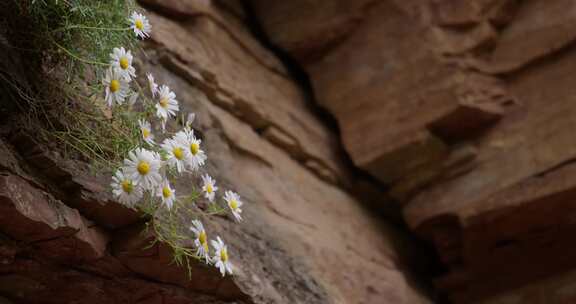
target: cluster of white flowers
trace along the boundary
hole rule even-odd
[[[165,135],[163,141],[158,142],[151,123],[145,119],[139,119],[138,124],[143,146],[133,149],[112,178],[112,193],[119,202],[131,208],[136,208],[146,197],[167,208],[169,213],[178,209],[173,206],[178,203],[178,197],[171,182],[185,174],[199,174],[207,159],[207,155],[201,146],[202,142],[194,133],[192,126],[195,117],[193,113],[187,116],[183,128],[171,136]],[[133,91],[130,84],[136,77],[136,70],[133,65],[133,56],[130,50],[121,47],[112,49],[110,65],[103,79],[105,91],[105,101],[109,107],[123,104],[127,99],[130,106],[137,102],[139,95],[143,103],[153,106],[156,119],[160,122],[162,133],[166,133],[166,125],[169,120],[175,118],[180,109],[175,93],[166,85],[158,86],[152,74],[147,74],[149,94],[145,94],[139,90]],[[214,254],[210,256],[209,242],[202,222],[195,218],[190,229],[194,236],[194,243],[197,258],[215,266],[224,276],[226,272],[232,275],[232,265],[229,260],[227,247],[219,236],[210,242],[214,250]],[[129,19],[133,30],[137,37],[144,39],[150,36],[151,26],[145,15],[134,12]],[[219,189],[216,185],[216,181],[209,175],[205,173],[201,175],[202,180],[201,191],[208,204],[216,204],[216,194]],[[242,202],[238,194],[229,190],[224,193],[223,199],[234,218],[238,222],[242,220],[241,213]]]

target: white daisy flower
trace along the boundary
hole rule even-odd
[[[180,141],[173,139],[165,139],[162,145],[162,149],[167,153],[167,165],[173,168],[176,168],[178,173],[184,172],[187,161],[189,157],[189,152],[187,146]]]
[[[138,185],[147,190],[153,190],[163,181],[159,171],[161,166],[161,159],[157,152],[152,152],[142,148],[138,148],[129,152],[129,158],[124,160],[126,174]]]
[[[214,264],[216,268],[217,266],[223,277],[227,271],[231,276],[232,272],[232,265],[229,260],[228,252],[227,247],[218,235],[217,241],[211,240],[211,244],[215,251],[215,253],[212,259]]]
[[[164,181],[158,187],[156,195],[161,198],[162,202],[166,205],[169,210],[171,209],[175,200],[175,191],[170,185],[168,180],[164,178]]]
[[[157,114],[158,118],[165,120],[171,117],[175,117],[176,113],[179,109],[178,101],[175,99],[176,97],[175,93],[171,91],[169,87],[165,85],[162,85],[159,90],[159,101],[156,105]]]
[[[103,84],[105,87],[105,100],[109,107],[115,104],[121,105],[129,94],[129,85],[127,80],[115,69],[109,68],[106,72],[106,74],[103,80]]]
[[[148,84],[152,97],[156,97],[156,95],[158,92],[158,85],[157,85],[153,76],[151,73],[148,73],[147,76]]]
[[[151,124],[147,121],[143,119],[138,120],[139,125],[141,134],[144,141],[150,145],[155,145],[154,139],[154,135],[152,132]]]
[[[126,51],[123,47],[119,48],[114,48],[112,53],[110,54],[111,60],[110,65],[119,72],[121,76],[125,78],[128,81],[136,77],[135,69],[132,65],[133,57],[130,51]]]
[[[134,182],[129,177],[124,174],[123,169],[118,169],[112,179],[114,180],[111,184],[113,194],[120,203],[125,205],[129,207],[132,207],[142,198],[143,194],[142,188],[136,186]]]
[[[195,235],[194,245],[197,249],[196,254],[199,257],[205,259],[206,263],[210,262],[209,252],[209,248],[208,244],[207,235],[202,223],[198,220],[192,220],[192,224],[193,226],[189,228]]]
[[[224,196],[224,200],[225,200],[233,215],[237,221],[241,221],[242,219],[241,215],[242,211],[240,207],[244,204],[243,203],[240,199],[240,196],[236,193],[232,191],[226,191]]]
[[[205,194],[205,197],[211,202],[213,202],[215,196],[215,192],[219,189],[218,188],[215,184],[215,180],[207,174],[202,175],[203,185],[202,190]]]
[[[137,12],[133,12],[129,20],[131,24],[131,28],[132,28],[137,37],[139,37],[143,39],[147,38],[150,36],[151,28],[149,21],[146,16]]]
[[[198,170],[200,166],[204,165],[207,158],[206,154],[201,148],[201,140],[196,138],[194,135],[193,130],[185,129],[179,132],[175,135],[175,139],[181,142],[181,143],[189,148],[190,156],[188,159],[188,166],[193,170]]]
[[[194,137],[192,137],[189,141],[189,148],[191,155],[189,163],[190,167],[194,170],[198,170],[200,166],[203,166],[207,158],[205,152],[201,149],[200,144],[201,146],[201,140]]]

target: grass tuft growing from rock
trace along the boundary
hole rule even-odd
[[[109,60],[109,53],[115,46],[122,45],[129,48],[135,47],[137,42],[127,23],[127,17],[136,7],[134,1],[128,0],[38,0],[15,0],[20,14],[33,21],[31,36],[35,39],[34,45],[42,46],[45,57],[65,64],[69,69],[69,78],[70,82],[77,75],[82,73],[87,64],[105,66]]]
[[[191,261],[195,259],[215,266],[223,276],[233,272],[227,246],[219,236],[209,241],[201,220],[210,216],[230,212],[238,223],[242,220],[242,202],[236,193],[228,190],[220,200],[215,200],[217,188],[215,180],[203,171],[207,156],[193,127],[194,114],[183,117],[180,131],[166,122],[179,119],[179,103],[174,92],[166,85],[157,86],[152,75],[147,74],[147,85],[140,85],[137,76],[145,74],[134,67],[133,58],[143,53],[138,47],[139,40],[148,38],[152,29],[146,16],[138,13],[133,0],[31,0],[23,1],[13,0],[14,9],[28,21],[21,33],[26,45],[33,48],[45,81],[36,98],[31,98],[29,106],[30,120],[44,121],[48,127],[40,129],[46,138],[57,142],[67,158],[80,158],[107,172],[114,172],[111,177],[110,191],[117,202],[138,211],[152,219],[148,226],[152,228],[157,240],[172,247],[174,263],[187,267],[191,274]],[[187,186],[180,189],[173,187],[180,181],[186,182]],[[203,199],[205,208],[200,208],[195,203]],[[202,174],[202,185],[198,185],[198,177]]]
[[[128,16],[137,8],[134,0],[11,0],[15,16],[23,26],[16,31],[8,34],[27,52],[29,59],[36,62],[43,75],[41,93],[28,99],[28,112],[32,121],[41,121],[47,124],[42,135],[49,141],[56,141],[62,143],[62,151],[71,157],[79,157],[90,162],[97,169],[109,168],[120,161],[126,154],[138,144],[138,127],[134,122],[138,115],[120,108],[113,113],[114,117],[96,102],[102,94],[102,85],[98,80],[102,78],[109,64],[111,51],[118,46],[137,49],[138,41],[130,27]]]

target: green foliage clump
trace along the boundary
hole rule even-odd
[[[128,15],[137,8],[134,0],[11,0],[19,20],[25,20],[12,36],[22,40],[20,44],[28,50],[29,60],[37,59],[47,78],[42,89],[44,102],[31,101],[29,112],[32,120],[49,122],[49,128],[45,129],[43,135],[51,141],[54,137],[63,144],[64,151],[76,154],[89,161],[97,168],[109,168],[121,159],[138,144],[138,130],[134,113],[120,108],[113,113],[114,119],[104,116],[105,111],[94,101],[102,97],[103,88],[100,81],[109,65],[110,55],[113,48],[121,46],[130,49],[136,49],[138,40],[129,26]],[[37,119],[39,114],[43,115],[42,119]]]
[[[175,184],[183,172],[198,172],[206,157],[200,160],[200,141],[195,137],[191,126],[193,119],[188,119],[183,130],[169,138],[166,134],[156,138],[165,141],[147,142],[140,124],[155,116],[162,122],[163,133],[168,119],[175,118],[178,108],[174,93],[165,85],[159,91],[153,80],[148,79],[150,91],[142,89],[134,73],[127,79],[115,74],[119,71],[127,71],[132,62],[131,56],[124,53],[123,64],[118,54],[111,57],[111,53],[121,51],[113,49],[122,47],[133,52],[138,48],[138,40],[127,19],[136,8],[133,0],[12,0],[19,14],[29,21],[21,37],[30,40],[25,44],[36,49],[37,58],[43,68],[42,73],[50,78],[48,88],[42,94],[48,96],[43,104],[31,106],[32,114],[42,113],[50,128],[43,130],[47,138],[55,138],[62,144],[64,152],[70,150],[99,168],[115,171],[111,188],[116,199],[127,207],[136,209],[152,220],[147,225],[154,233],[156,240],[170,246],[174,254],[174,262],[191,270],[191,260],[196,259],[217,266],[222,274],[232,273],[226,246],[219,237],[211,243],[217,252],[209,258],[208,240],[200,219],[219,214],[225,214],[227,210],[214,201],[214,184],[206,191],[207,174],[202,176],[204,189],[199,191],[190,183],[187,190],[192,190],[189,195],[176,195],[170,184]],[[231,191],[226,191],[224,198],[237,221],[241,220],[240,197]],[[176,156],[176,149],[163,147],[171,142],[177,142],[180,156],[175,157],[181,161],[185,160],[187,169],[170,167],[168,160],[169,151]],[[189,219],[195,228],[203,233],[195,232],[197,238],[191,246]],[[174,113],[162,115],[162,109],[166,109],[169,102],[176,108]],[[203,191],[207,201],[207,208],[199,208],[196,204],[202,197]],[[139,17],[135,15],[134,28],[140,30],[145,27]],[[161,180],[152,178],[152,170]],[[153,183],[141,182],[148,177]],[[196,152],[183,153],[183,148]],[[132,150],[131,159],[125,159]],[[139,158],[137,167],[134,157]]]
[[[72,76],[84,70],[86,64],[106,66],[109,59],[109,53],[114,47],[121,46],[132,48],[136,46],[136,40],[127,23],[127,16],[136,8],[133,0],[29,0],[25,1],[15,0],[21,14],[28,16],[33,21],[33,38],[37,40],[35,45],[44,47],[42,51],[48,53],[48,58],[64,61],[70,69],[67,75]]]

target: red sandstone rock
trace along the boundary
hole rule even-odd
[[[572,303],[576,301],[576,294],[574,284],[575,274],[573,270],[560,274],[553,277],[537,281],[520,288],[510,290],[500,295],[478,302],[480,304],[507,304],[522,303],[545,304],[553,304]]]
[[[26,164],[31,174],[41,181],[35,184],[20,176],[25,184],[60,200],[80,218],[79,226],[54,239],[46,239],[31,247],[21,247],[2,241],[2,257],[8,263],[0,265],[0,278],[10,282],[2,292],[19,302],[38,303],[105,303],[218,303],[226,301],[264,303],[430,303],[428,297],[413,283],[405,262],[414,252],[407,237],[392,226],[384,224],[360,205],[360,201],[339,187],[335,182],[345,180],[334,134],[313,113],[295,82],[279,68],[277,60],[267,61],[262,54],[272,55],[254,39],[246,40],[247,31],[234,29],[238,23],[219,16],[218,11],[210,11],[200,17],[185,11],[174,1],[156,3],[165,9],[149,14],[154,28],[149,57],[141,63],[177,92],[183,110],[198,112],[198,130],[210,155],[209,169],[221,186],[239,191],[246,203],[244,224],[238,225],[222,217],[209,217],[205,221],[211,235],[225,235],[236,269],[235,276],[222,278],[214,269],[194,264],[190,281],[185,270],[171,264],[172,252],[163,243],[150,247],[150,235],[142,235],[134,213],[125,213],[112,202],[106,189],[109,181],[84,175],[82,163],[63,161],[55,151],[46,154],[44,143],[15,136],[9,142],[23,154],[17,161]],[[433,155],[425,155],[404,167],[422,169],[438,160],[447,159],[441,167],[449,168],[464,157],[452,157],[445,144],[423,124],[412,120],[402,132],[389,131],[392,137],[407,138],[408,148],[418,151],[420,141],[430,145]],[[351,2],[330,12],[353,12],[341,21],[356,23],[358,12],[374,9],[369,4]],[[450,116],[460,104],[441,105],[441,109],[425,116],[427,122],[459,120]],[[441,81],[440,90],[432,90],[437,101],[451,98],[450,83]],[[28,228],[50,235],[59,230],[41,222],[39,228],[33,222]],[[12,160],[0,164],[12,177],[20,174],[12,171]],[[455,69],[438,64],[440,73],[449,74]],[[414,82],[435,80],[436,71]],[[2,202],[14,202],[12,195],[3,193]],[[30,219],[13,212],[21,225]],[[114,241],[107,247],[103,229]],[[330,45],[336,40],[330,39],[316,46]],[[396,152],[407,147],[399,146],[389,150]],[[436,65],[435,58],[422,55]],[[181,223],[184,230],[190,218]],[[487,127],[482,119],[480,129]],[[397,113],[401,119],[407,113]],[[402,170],[396,170],[404,178]]]
[[[569,0],[553,0],[544,2],[538,1],[525,3],[519,7],[511,24],[503,30],[497,42],[495,50],[490,55],[486,61],[480,61],[476,67],[489,73],[509,73],[524,67],[529,64],[564,48],[576,39],[576,35],[572,29],[576,23],[576,3]]]
[[[362,21],[364,11],[370,10],[377,1],[363,0],[359,1],[333,0],[312,1],[304,0],[296,0],[288,2],[272,2],[264,0],[251,0],[250,2],[259,18],[263,28],[274,43],[290,53],[302,62],[313,61],[321,57],[330,49],[346,39]]]
[[[38,180],[34,180],[35,183],[42,183],[56,192],[55,196],[68,206],[79,210],[83,216],[97,222],[107,228],[119,228],[139,221],[141,216],[137,211],[127,208],[113,201],[112,194],[108,186],[112,179],[107,175],[112,173],[90,174],[90,169],[87,164],[76,160],[66,159],[58,152],[49,150],[34,139],[31,130],[21,130],[12,136],[11,141],[22,151],[21,155],[30,167],[40,171],[42,177]],[[16,172],[25,176],[21,170]],[[42,178],[49,181],[43,183]]]
[[[242,118],[258,130],[275,129],[266,133],[273,142],[286,149],[297,158],[312,158],[318,161],[325,171],[331,171],[332,180],[338,179],[345,180],[342,173],[342,164],[337,152],[335,139],[328,129],[317,120],[309,109],[301,92],[292,80],[281,74],[275,73],[256,59],[258,54],[242,47],[226,33],[224,26],[209,19],[200,18],[196,20],[194,30],[187,30],[175,22],[160,16],[151,14],[152,23],[157,23],[152,39],[169,50],[169,66],[184,77],[200,87],[214,102]],[[188,41],[184,45],[181,41]]]
[[[575,267],[573,246],[569,244],[574,231],[572,215],[574,197],[572,163],[576,154],[574,136],[576,110],[574,98],[574,57],[571,52],[574,36],[574,2],[565,0],[533,1],[477,0],[386,1],[374,2],[368,10],[310,10],[311,14],[285,14],[300,11],[307,1],[284,2],[280,4],[253,0],[258,16],[271,39],[299,60],[310,76],[318,102],[329,110],[339,122],[344,145],[355,164],[391,186],[391,195],[403,202],[405,217],[412,229],[432,242],[439,251],[441,260],[449,269],[448,273],[437,281],[437,288],[446,292],[455,303],[469,303],[492,297],[489,303],[548,303],[568,303],[572,298],[571,287],[567,285],[565,296],[560,295],[562,280],[551,280],[536,287],[516,288]],[[303,31],[300,26],[309,24],[308,31]],[[510,296],[494,297],[498,292]]]
[[[11,237],[15,239],[34,243],[41,253],[50,259],[59,260],[63,262],[77,262],[89,260],[95,260],[101,257],[106,249],[107,241],[106,235],[97,228],[89,228],[86,222],[76,210],[67,207],[44,192],[34,188],[25,181],[15,175],[0,176],[0,199],[2,211],[0,217],[0,228]]]
[[[239,299],[246,296],[232,280],[231,276],[222,277],[218,271],[213,267],[202,263],[193,259],[190,260],[190,268],[184,265],[180,266],[174,263],[172,249],[165,244],[154,242],[154,238],[150,231],[141,226],[136,226],[123,232],[116,238],[113,250],[115,255],[132,271],[148,278],[166,283],[178,285],[189,290],[210,294],[216,294],[223,298],[234,299]],[[231,281],[224,290],[217,290],[226,281]]]
[[[2,212],[0,212],[2,230],[10,236],[16,239],[32,242],[68,236],[72,235],[79,231],[82,225],[82,219],[77,211],[66,207],[60,202],[55,201],[49,202],[50,197],[42,191],[33,187],[19,177],[12,175],[0,175],[0,195]]]
[[[384,182],[391,182],[409,177],[412,172],[420,167],[439,162],[446,157],[445,142],[459,141],[475,137],[495,123],[503,113],[502,104],[511,100],[496,80],[476,79],[481,77],[466,73],[439,60],[428,47],[423,35],[424,26],[420,25],[400,9],[391,4],[381,4],[372,8],[354,34],[319,61],[308,65],[319,103],[326,107],[335,115],[339,122],[345,147],[356,165],[370,172]],[[411,27],[402,27],[406,23],[412,23]]]

